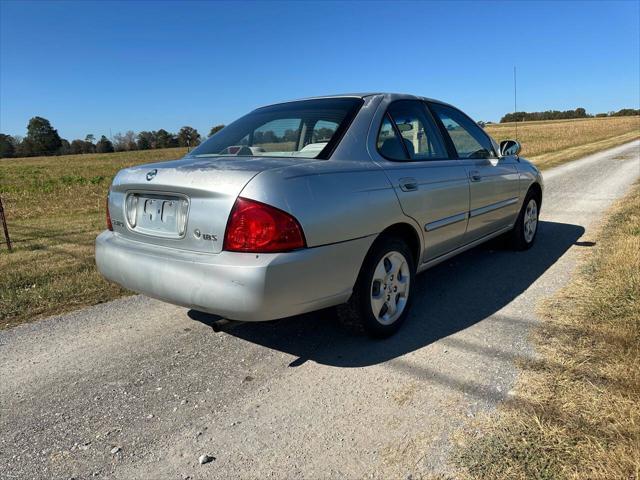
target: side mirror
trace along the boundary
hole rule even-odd
[[[521,150],[521,146],[519,142],[515,140],[504,140],[500,142],[500,156],[517,156]]]

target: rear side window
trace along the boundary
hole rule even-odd
[[[459,158],[466,159],[473,159],[492,158],[496,157],[493,145],[490,139],[478,125],[461,112],[453,108],[440,104],[431,103],[430,107],[436,117],[441,121],[451,140],[457,152]]]
[[[377,147],[380,153],[385,157],[392,160],[408,160],[407,153],[401,142],[399,137],[396,133],[394,127],[389,118],[386,114],[380,129],[377,141]]]
[[[447,159],[448,156],[439,132],[422,103],[418,101],[404,100],[393,102],[389,107],[378,136],[378,148],[381,154],[390,160],[438,160]]]

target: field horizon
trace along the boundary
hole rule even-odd
[[[130,293],[116,285],[107,282],[96,272],[94,260],[94,239],[105,227],[105,200],[112,178],[120,169],[135,165],[181,158],[187,152],[186,148],[166,149],[44,157],[0,159],[0,191],[14,248],[12,252],[8,252],[0,234],[0,329],[35,319],[114,299]],[[640,117],[607,117],[586,119],[526,122],[518,123],[518,137],[524,147],[521,155],[543,169],[640,138]],[[514,137],[515,124],[491,124],[486,129],[497,141]]]

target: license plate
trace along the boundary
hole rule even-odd
[[[136,217],[134,230],[143,233],[153,235],[171,237],[181,236],[184,232],[184,227],[186,211],[186,200],[179,197],[155,195],[135,194],[137,197],[136,208]]]

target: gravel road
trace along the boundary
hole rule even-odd
[[[515,253],[500,248],[496,243],[477,248],[419,276],[413,311],[401,332],[387,341],[375,341],[344,331],[327,311],[269,323],[228,325],[221,331],[213,330],[213,318],[137,295],[0,332],[0,479],[161,478],[405,478],[451,471],[447,458],[452,446],[452,434],[480,412],[491,410],[509,394],[516,376],[515,360],[535,354],[527,340],[528,329],[536,322],[535,305],[567,282],[580,252],[592,246],[592,232],[612,202],[623,195],[640,175],[640,142],[634,142],[545,172],[546,189],[537,243],[531,251]]]

